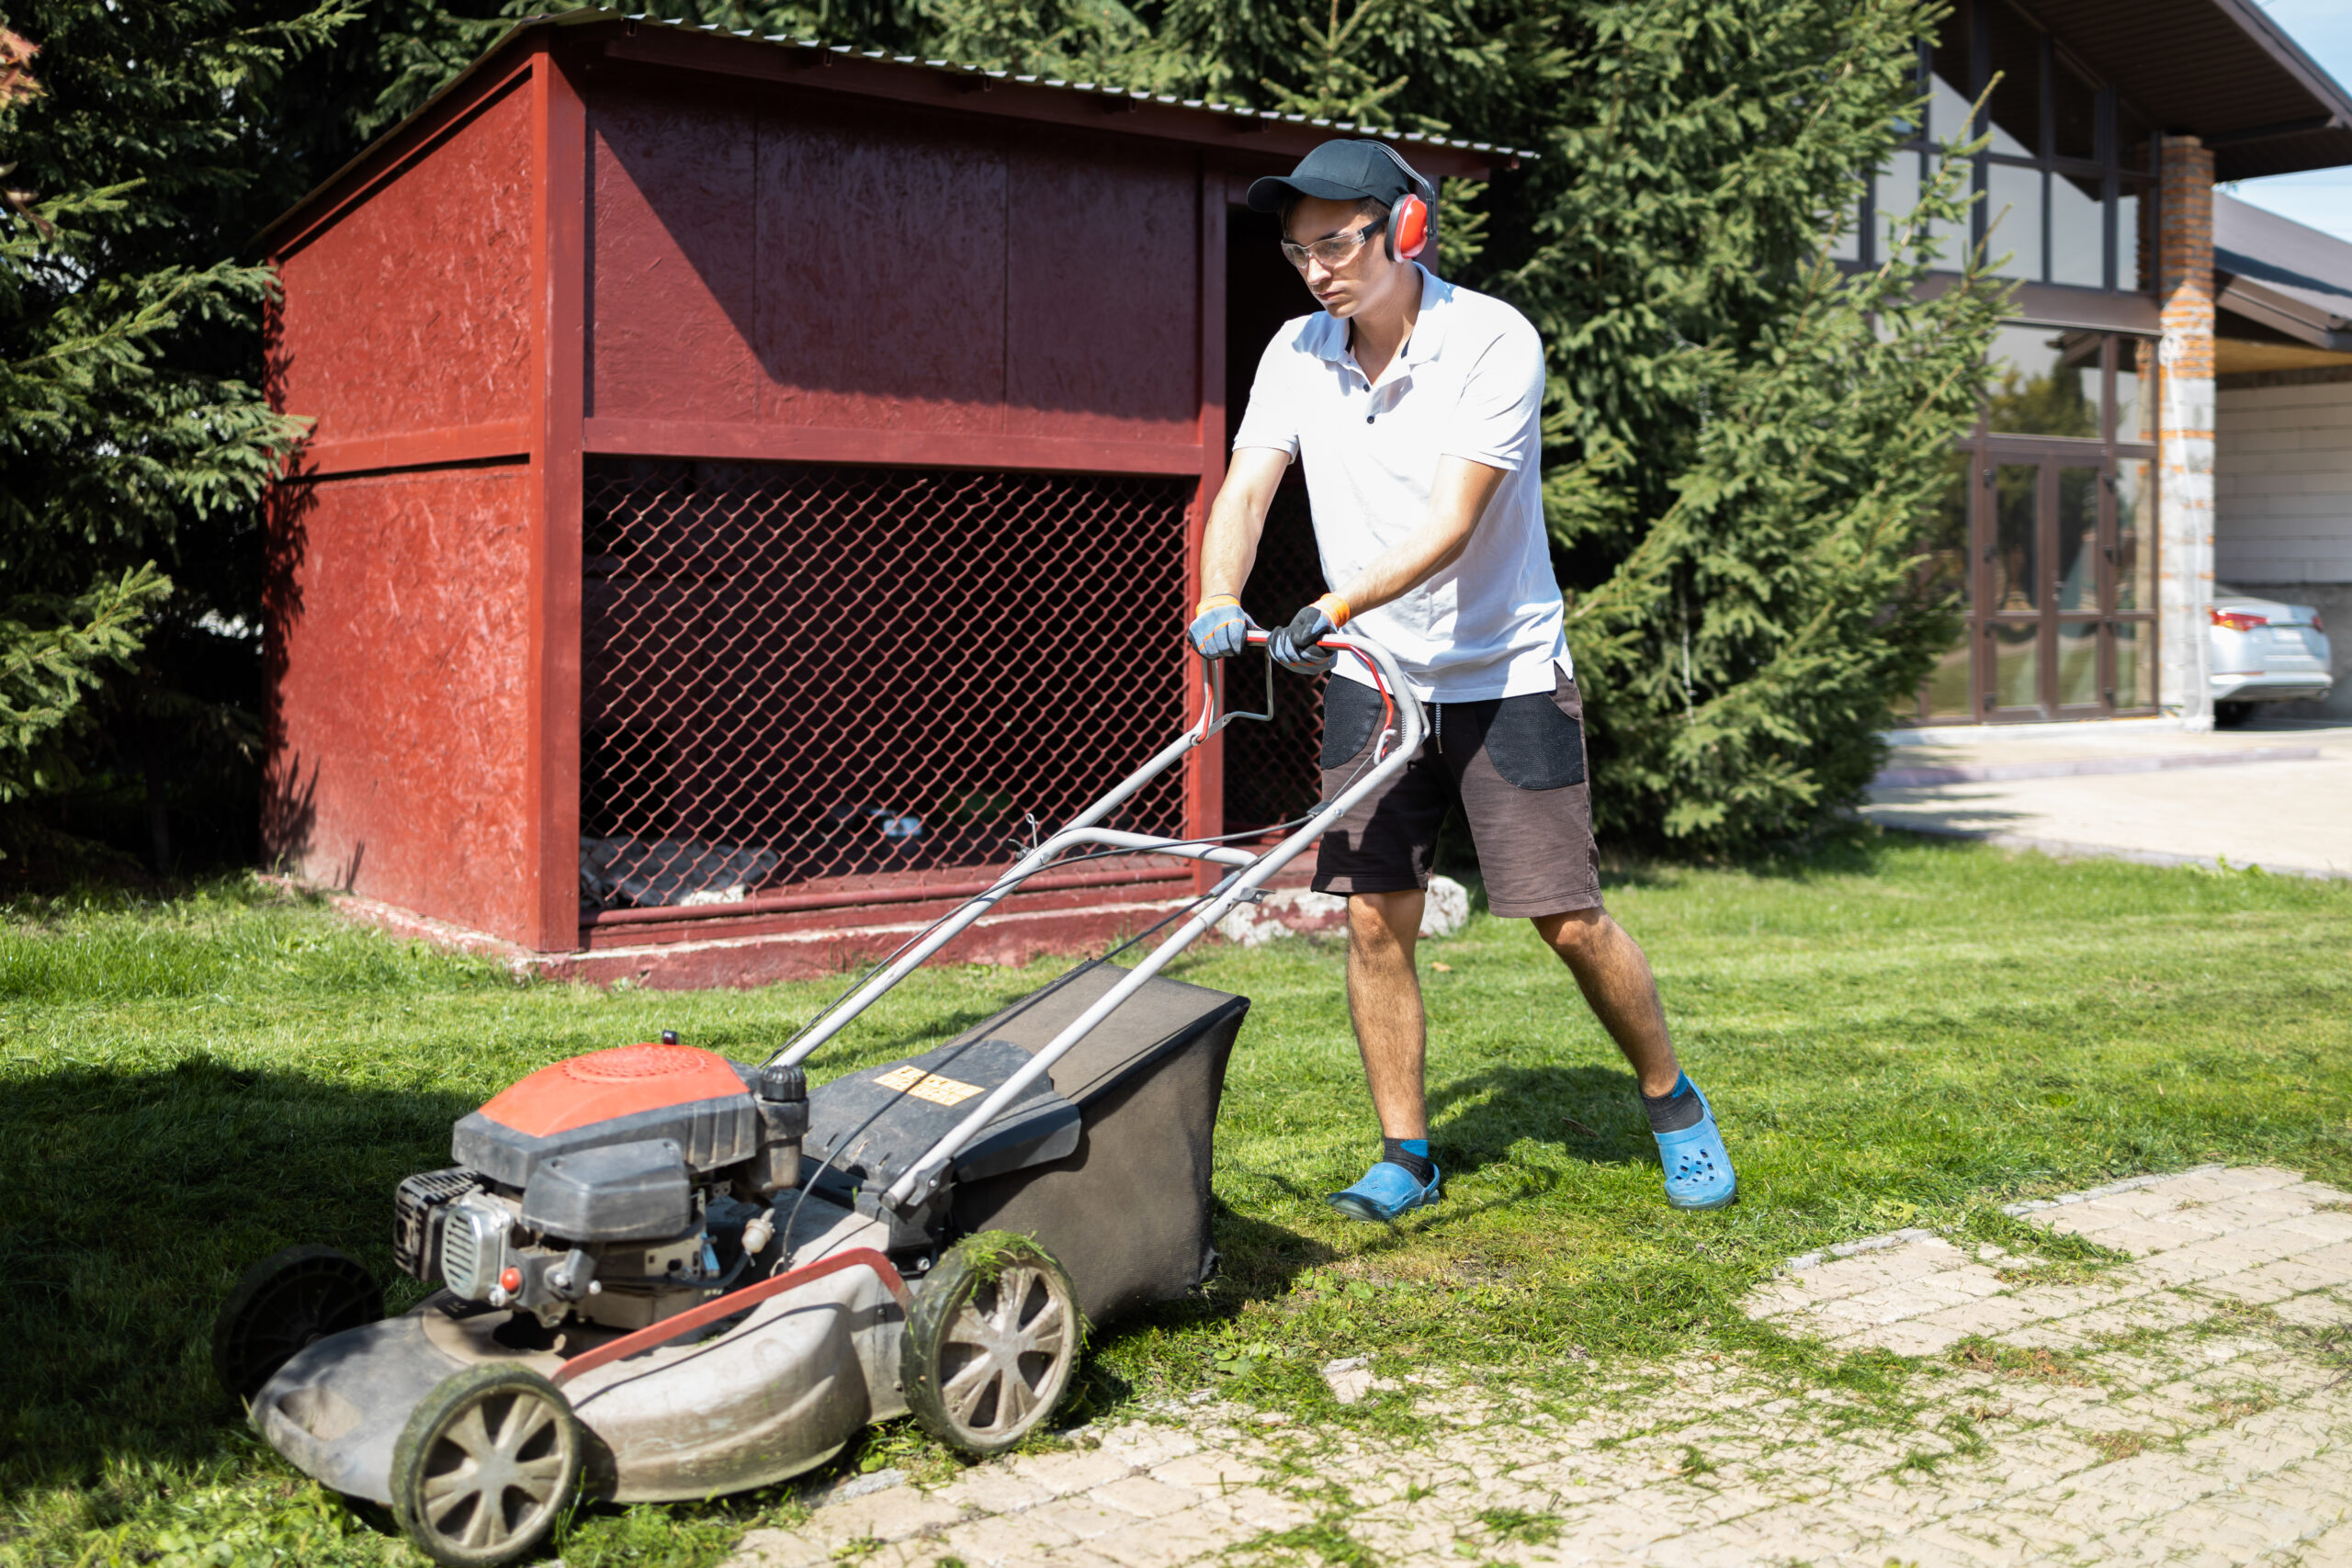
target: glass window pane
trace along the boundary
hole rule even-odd
[[[2042,34],[2008,6],[1997,0],[1989,0],[1990,67],[2000,78],[1992,85],[1988,105],[1992,134],[1989,152],[2030,157],[2041,154],[2041,81]]]
[[[1968,137],[1967,116],[1973,96],[1971,92],[1970,49],[1973,7],[1970,0],[1959,0],[1942,24],[1931,51],[1931,70],[1929,82],[1928,136],[1939,141]]]
[[[2098,623],[2094,621],[2062,621],[2058,626],[2056,663],[2057,703],[2062,707],[2094,705],[2101,701],[2098,667]]]
[[[1893,253],[1894,238],[1910,221],[1919,200],[1922,154],[1912,152],[1898,152],[1891,155],[1876,174],[1874,185],[1874,204],[1878,257],[1883,259]]]
[[[2144,338],[2118,338],[2117,352],[2115,439],[2123,442],[2154,442],[2156,437],[2156,343]]]
[[[1830,257],[1837,260],[1859,262],[1861,258],[1860,241],[1860,208],[1858,204],[1844,209],[1830,234],[1827,249]]]
[[[2098,93],[2093,82],[2061,53],[2055,57],[2052,82],[2053,113],[2053,156],[2095,160],[2099,156],[2097,136]]]
[[[1970,479],[1976,468],[1975,453],[1960,449],[1945,455],[1943,481],[1930,502],[1921,538],[1920,583],[1924,596],[1931,600],[1965,599],[1968,586]],[[1952,645],[1940,655],[1928,679],[1926,695],[1928,717],[1973,718],[1969,659],[1973,627],[1963,622]]]
[[[2156,465],[2143,460],[2119,463],[2115,488],[2116,508],[2115,609],[2120,612],[2145,611],[2156,608],[2154,592],[2156,504]],[[2123,679],[2119,668],[2119,693]]]
[[[1988,166],[1985,201],[1986,251],[1993,273],[2002,276],[2039,281],[2042,275],[2041,218],[2043,175],[2040,170],[1996,164]]]
[[[2038,707],[2040,703],[2039,623],[1996,623],[1991,629],[1995,705],[2002,708]]]
[[[1973,719],[1977,712],[1971,699],[1970,653],[1974,633],[1973,623],[1964,624],[1952,646],[1939,656],[1928,680],[1926,695],[1928,717],[1938,719]]]
[[[1921,538],[1922,582],[1930,599],[1966,593],[1969,531],[1969,479],[1976,465],[1973,452],[1957,449],[1945,455],[1943,481],[1930,502]]]
[[[2101,469],[2088,467],[2061,467],[2057,473],[2057,608],[2063,612],[2096,612],[2099,607],[2098,525]]]
[[[1948,270],[1959,270],[1965,266],[1973,246],[1969,209],[1964,206],[1958,220],[1939,218],[1926,225],[1927,238],[1934,244],[1939,265]],[[1964,203],[1970,196],[1972,173],[1963,161],[1955,195]],[[1933,179],[1937,165],[1929,164],[1927,178]]]
[[[2153,623],[2143,622],[2120,622],[2111,624],[2115,668],[2115,706],[2120,709],[2153,707],[2155,702],[2155,668]]]
[[[1997,331],[1990,367],[1989,426],[1999,433],[2099,438],[2100,333],[2020,325],[2006,325]]]
[[[2105,210],[2102,178],[2053,172],[2049,180],[2051,282],[2100,288],[2105,282]]]
[[[1995,546],[1988,585],[1989,610],[1996,613],[2032,612],[2040,607],[2037,530],[2039,465],[2001,465],[1996,469]]]
[[[2122,185],[2116,213],[2117,256],[2116,288],[2126,291],[2139,291],[2143,287],[2143,279],[2154,277],[2153,202],[2143,183],[2126,179]]]

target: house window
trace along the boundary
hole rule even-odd
[[[1864,265],[1876,265],[1907,223],[1945,139],[1990,137],[1970,170],[1971,190],[1979,197],[1964,224],[1939,223],[1920,238],[1934,247],[1938,266],[1958,271],[1969,248],[1983,243],[1991,272],[2030,282],[2126,291],[2141,289],[2154,215],[2154,137],[2145,120],[2028,17],[2004,0],[1958,0],[1936,39],[1920,44],[1918,84],[1926,112],[1871,178],[1852,228],[1838,237],[1833,254]],[[1971,107],[1989,85],[1984,109],[1972,123]]]
[[[1987,368],[1984,403],[1974,431],[1956,446],[1928,521],[1921,571],[1932,586],[1959,591],[1965,606],[1963,629],[1913,701],[1899,707],[1895,722],[1907,724],[2088,718],[2153,711],[2155,703],[2154,547],[2156,466],[2153,434],[2156,369],[2153,343],[2142,337],[2013,321],[1999,328]]]

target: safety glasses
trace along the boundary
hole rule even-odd
[[[1344,265],[1374,236],[1385,228],[1385,219],[1371,221],[1354,231],[1345,231],[1303,245],[1285,240],[1280,244],[1283,253],[1296,269],[1304,271],[1311,258],[1331,271]]]

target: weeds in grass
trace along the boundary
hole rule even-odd
[[[2004,1377],[2086,1387],[2093,1380],[2069,1358],[2047,1348],[2028,1348],[1999,1344],[1984,1337],[1972,1336],[1954,1346],[1948,1356],[1952,1363],[1966,1370],[1996,1374]]]
[[[2223,1397],[2206,1402],[2194,1407],[2201,1413],[2211,1415],[2222,1425],[2232,1425],[2275,1407],[2278,1401],[2267,1394],[2256,1393],[2239,1397]]]
[[[1484,1528],[1503,1540],[1536,1545],[1548,1544],[1560,1537],[1565,1524],[1558,1514],[1506,1507],[1488,1507],[1479,1511],[1476,1517]]]
[[[2137,1456],[2148,1448],[2148,1438],[2143,1434],[2117,1431],[2089,1432],[2081,1434],[2084,1441],[2100,1453],[2107,1462],[2119,1462]]]
[[[1227,1555],[1247,1558],[1270,1556],[1277,1562],[1298,1562],[1302,1553],[1312,1553],[1317,1560],[1334,1568],[1378,1568],[1380,1558],[1346,1530],[1344,1513],[1325,1514],[1310,1523],[1282,1531],[1267,1531],[1227,1549]]]

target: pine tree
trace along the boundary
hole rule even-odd
[[[1356,0],[1309,15],[1252,0],[1171,0],[1155,20],[1162,47],[1193,59],[1198,90],[1242,95],[1250,84],[1289,108],[1463,133],[1542,153],[1483,192],[1485,228],[1442,258],[1462,280],[1516,303],[1544,333],[1549,360],[1545,509],[1566,594],[1604,828],[1622,839],[1723,851],[1804,834],[1857,798],[1883,754],[1878,734],[1892,703],[1914,692],[1956,625],[1950,584],[1918,570],[1923,527],[1953,438],[1973,417],[2000,291],[1980,278],[1918,303],[1928,220],[1960,210],[1955,178],[1928,197],[1905,260],[1849,278],[1825,259],[1825,248],[1916,106],[1916,43],[1942,16],[1921,0],[1805,0],[1768,7],[1724,0]]]
[[[220,0],[179,0],[128,6],[32,0],[0,15],[20,60],[0,103],[0,153],[10,190],[0,218],[0,803],[74,784],[102,688],[125,715],[132,748],[153,757],[206,736],[249,743],[252,714],[180,684],[169,648],[200,637],[199,621],[234,627],[236,577],[258,563],[255,502],[302,427],[271,410],[248,374],[271,275],[234,254],[270,206],[288,200],[299,173],[270,180],[279,117],[272,95],[289,62],[323,43],[353,15],[335,0],[286,17]]]

